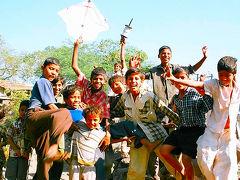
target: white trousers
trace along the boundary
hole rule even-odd
[[[72,165],[71,163],[69,170],[70,170],[69,173],[69,180],[95,180],[96,178],[96,171],[94,166],[90,166],[80,165],[81,164],[77,165]]]
[[[230,139],[230,133],[229,129],[225,130],[224,132],[220,134],[214,133],[209,130],[206,127],[205,133],[201,136],[199,138],[197,142],[198,146],[197,151],[197,158],[199,166],[202,172],[206,178],[208,180],[237,180],[238,178],[237,173],[238,167],[237,168],[236,146],[236,138],[234,139]]]

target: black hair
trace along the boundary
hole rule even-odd
[[[225,56],[223,57],[218,61],[217,68],[218,72],[222,70],[225,70],[230,73],[236,74],[237,70],[237,59],[233,57],[229,56]]]
[[[62,74],[58,74],[58,76],[51,82],[54,86],[57,82],[61,81],[64,86],[65,82],[63,75],[62,77]]]
[[[171,48],[169,46],[163,45],[165,46],[160,47],[159,51],[159,55],[164,49],[168,49],[172,52]]]
[[[89,106],[83,110],[84,112],[84,117],[86,118],[88,114],[92,114],[99,115],[101,119],[103,118],[104,110],[102,106],[94,104],[89,104]]]
[[[54,64],[60,66],[60,62],[57,58],[51,57],[49,57],[44,61],[43,66],[45,67],[50,64]]]
[[[63,97],[64,99],[68,99],[69,95],[77,91],[79,91],[81,94],[81,90],[77,85],[73,84],[71,85],[69,85],[64,88],[62,92]]]
[[[140,75],[141,80],[144,80],[145,79],[145,75],[143,74],[139,68],[131,68],[126,72],[125,76],[126,82],[128,78],[128,76],[129,76],[134,73],[136,73]]]
[[[172,73],[175,77],[175,75],[180,72],[184,72],[188,75],[186,76],[189,76],[189,72],[187,67],[181,66],[177,67]]]
[[[19,108],[23,106],[29,107],[30,103],[30,101],[28,100],[25,100],[21,101]]]
[[[93,69],[91,73],[91,78],[90,79],[92,80],[94,76],[99,75],[103,75],[106,81],[107,79],[107,75],[105,70],[103,69],[105,68],[100,67],[96,67],[98,68]]]
[[[123,76],[119,75],[113,75],[108,81],[109,86],[110,86],[115,82],[122,82],[120,83],[125,84],[125,81]]]

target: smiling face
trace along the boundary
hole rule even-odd
[[[92,87],[96,90],[98,90],[102,89],[103,85],[107,84],[106,83],[106,80],[104,75],[94,75],[91,80]]]
[[[183,71],[181,72],[179,72],[174,75],[176,77],[174,78],[185,80],[189,79],[187,73]],[[177,83],[174,83],[174,86],[180,91],[185,91],[187,88],[188,87]]]
[[[158,54],[158,58],[160,58],[162,66],[164,67],[168,64],[172,57],[172,53],[170,49],[163,49],[159,55]]]
[[[120,64],[116,64],[115,63],[114,68],[115,73],[116,73],[122,70],[120,69],[122,68]]]
[[[232,85],[234,78],[236,74],[231,73],[226,71],[227,70],[221,70],[218,72],[219,80],[224,86],[227,86]]]
[[[88,115],[87,113],[86,120],[86,124],[89,128],[90,129],[96,129],[99,125],[100,124],[102,119],[101,118],[99,114],[97,114],[89,113]]]
[[[113,82],[110,87],[111,87],[112,91],[116,94],[123,94],[125,91],[126,90],[124,84],[123,86],[122,82],[118,81],[114,82]]]
[[[54,94],[54,96],[57,96],[59,94],[63,87],[63,85],[62,81],[58,81],[58,82],[52,85]]]
[[[128,87],[129,87],[129,89],[133,95],[138,95],[140,91],[140,88],[143,82],[143,80],[141,78],[141,74],[139,73],[134,73],[130,74],[127,78],[126,82]]]
[[[43,65],[41,68],[43,76],[51,82],[53,80],[58,76],[60,70],[60,66],[55,64],[49,64],[44,67]]]
[[[68,106],[73,108],[76,109],[80,108],[81,99],[81,95],[80,91],[76,90],[78,91],[74,91],[76,92],[70,94],[66,100],[65,98],[65,101]]]

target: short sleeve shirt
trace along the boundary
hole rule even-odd
[[[28,109],[31,109],[37,107],[45,109],[48,104],[52,104],[56,103],[56,101],[54,95],[52,86],[50,82],[50,81],[43,77],[40,77],[40,78],[35,84],[32,90],[31,95],[32,93],[30,100],[30,105]]]

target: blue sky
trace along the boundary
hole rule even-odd
[[[208,45],[208,58],[205,63],[197,73],[213,73],[216,77],[216,65],[218,60],[223,56],[228,55],[236,57],[240,60],[240,13],[239,9],[240,5],[240,0],[194,0],[170,0],[166,1],[154,0],[142,1],[144,0],[92,0],[109,23],[110,30],[99,34],[98,40],[107,39],[120,40],[120,35],[126,23],[127,25],[132,17],[133,19],[132,25],[133,29],[130,33],[126,42],[146,52],[149,58],[148,62],[156,65],[160,62],[157,57],[158,49],[163,45],[171,46],[173,53],[172,63],[186,65],[195,63],[202,58],[201,46]],[[71,39],[67,33],[65,24],[56,12],[69,6],[81,2],[81,0],[43,0],[39,1],[21,0],[0,0],[0,33],[11,48],[19,52],[29,52],[41,50],[48,46],[54,46],[58,47],[64,44],[64,40]]]

